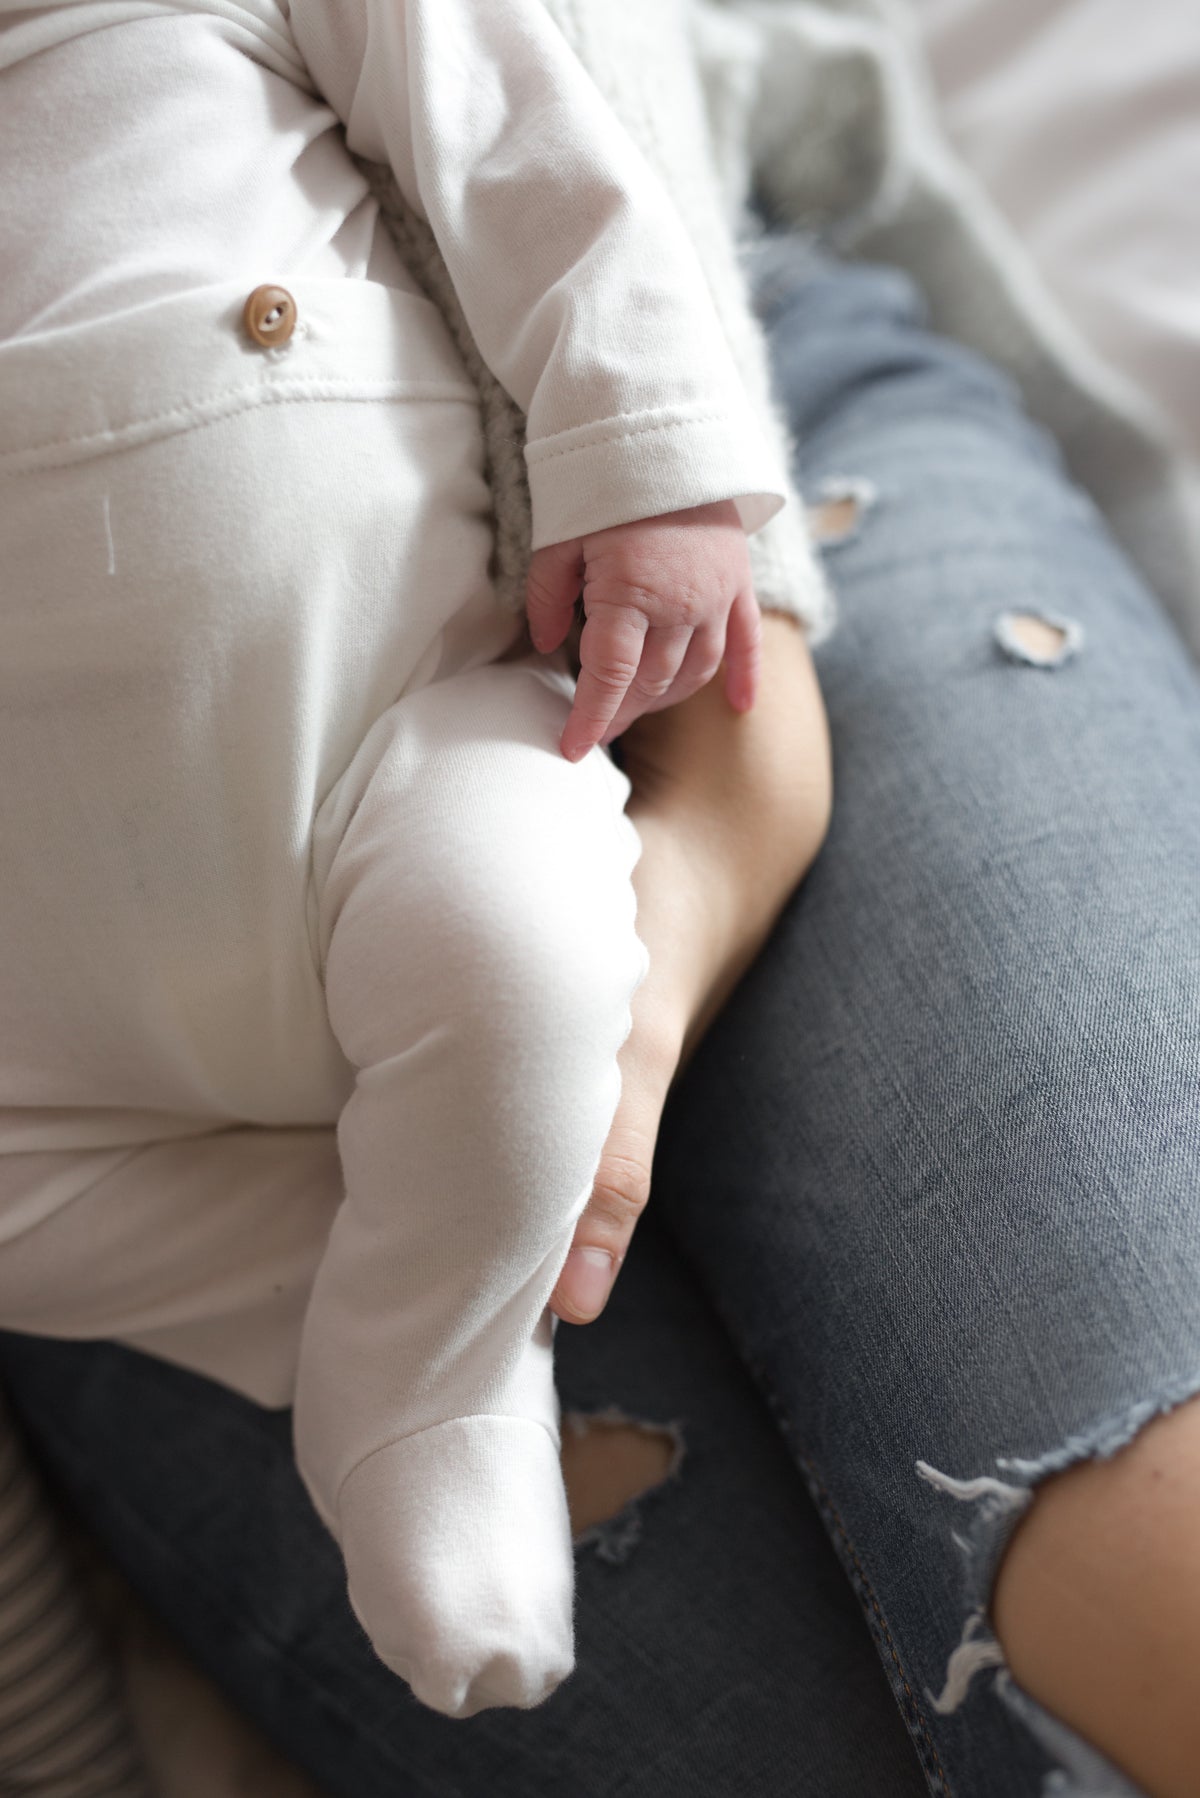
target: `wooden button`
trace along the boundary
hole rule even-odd
[[[277,285],[262,285],[253,290],[247,298],[243,311],[243,321],[248,334],[259,346],[276,347],[287,343],[293,335],[298,315],[295,301],[287,290]]]

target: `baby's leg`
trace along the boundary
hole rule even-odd
[[[346,1185],[305,1323],[296,1396],[296,1455],[315,1505],[343,1547],[352,1603],[380,1655],[431,1707],[461,1718],[498,1703],[528,1707],[543,1700],[573,1668],[573,1551],[561,1473],[549,1299],[571,1243],[619,1097],[618,1051],[629,1029],[631,997],[646,968],[630,878],[640,843],[623,810],[629,782],[599,750],[573,767],[556,750],[572,692],[569,676],[523,661],[480,668],[404,697],[378,722],[318,822],[315,860],[329,1017],[358,1080],[337,1127]]]

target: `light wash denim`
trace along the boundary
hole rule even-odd
[[[927,329],[919,294],[893,269],[839,264],[807,240],[769,234],[745,252],[800,450],[801,490],[858,495],[859,527],[825,551],[841,622],[816,654],[834,741],[836,815],[822,854],[671,1098],[650,1203],[604,1316],[556,1335],[563,1410],[620,1412],[676,1425],[683,1452],[669,1480],[578,1544],[577,1670],[543,1707],[452,1722],[422,1708],[373,1656],[345,1601],[338,1553],[311,1511],[291,1462],[288,1417],[119,1346],[0,1339],[0,1372],[50,1470],[144,1595],[213,1676],[333,1798],[891,1798],[1130,1794],[1135,1788],[1016,1689],[987,1626],[986,1600],[1002,1548],[1041,1476],[1128,1440],[1144,1420],[1200,1389],[1200,680],[1181,642],[1000,374]],[[1054,667],[1023,659],[1019,614],[1062,620],[1064,655]]]

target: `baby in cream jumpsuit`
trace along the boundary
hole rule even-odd
[[[688,239],[664,192],[537,0],[97,0],[20,10],[0,0],[0,988],[0,1325],[65,1336],[115,1336],[222,1380],[267,1405],[295,1404],[296,1458],[314,1503],[345,1554],[351,1600],[377,1651],[423,1701],[452,1716],[541,1701],[573,1667],[573,1570],[547,1304],[587,1197],[620,1090],[617,1060],[646,953],[636,937],[627,782],[601,746],[572,762],[558,749],[574,690],[564,658],[509,658],[522,622],[496,604],[478,396],[443,323],[400,263],[348,150],[391,165],[405,197],[432,225],[484,359],[527,413],[534,548],[725,499],[752,532],[783,504],[784,479],[751,414]]]

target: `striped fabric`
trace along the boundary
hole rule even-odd
[[[150,1790],[126,1712],[112,1656],[89,1611],[67,1544],[45,1489],[31,1463],[12,1413],[0,1394],[0,1798],[149,1798]]]

